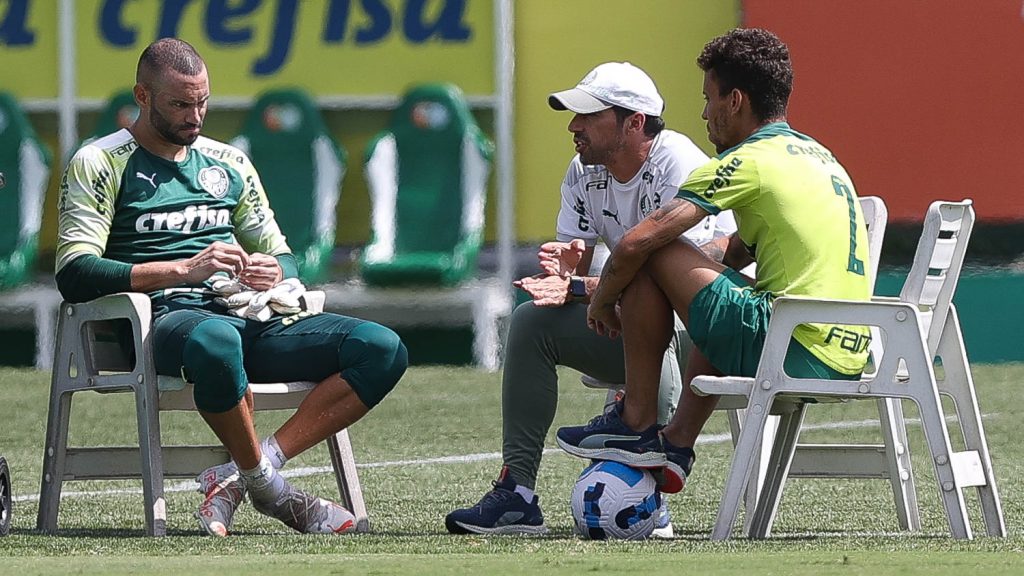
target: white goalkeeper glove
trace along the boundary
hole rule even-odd
[[[275,314],[286,315],[295,314],[302,311],[302,305],[301,296],[305,293],[306,289],[298,279],[291,278],[282,281],[270,289],[262,292],[257,292],[250,289],[243,284],[241,290],[237,291],[237,286],[228,283],[218,286],[219,281],[214,283],[215,291],[219,287],[225,294],[215,299],[218,303],[225,306],[231,315],[263,322],[268,320]]]

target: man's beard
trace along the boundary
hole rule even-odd
[[[174,129],[169,121],[154,108],[150,109],[150,122],[157,132],[167,141],[180,146],[188,146],[193,144],[199,136],[199,132],[186,136],[179,135]],[[187,128],[192,127],[191,125],[183,125],[178,128]]]
[[[611,146],[599,150],[595,149],[588,144],[587,150],[580,154],[580,160],[583,165],[605,165],[608,161],[616,152],[625,148],[625,143],[622,138],[618,138]]]

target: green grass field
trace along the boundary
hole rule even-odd
[[[669,500],[677,535],[674,540],[631,543],[583,541],[572,535],[568,496],[583,462],[552,449],[544,458],[538,490],[551,534],[541,538],[457,537],[446,534],[442,517],[454,507],[472,504],[489,488],[500,467],[500,376],[467,368],[423,367],[411,368],[394,394],[351,430],[372,525],[372,534],[349,536],[301,536],[243,506],[236,517],[234,536],[221,540],[201,536],[191,514],[200,501],[192,483],[167,480],[168,538],[145,538],[140,485],[136,482],[85,482],[65,484],[58,537],[34,534],[49,376],[32,370],[0,369],[0,452],[10,463],[15,501],[12,534],[0,540],[0,574],[240,573],[244,571],[280,574],[373,574],[488,573],[619,574],[633,571],[726,574],[924,574],[935,576],[982,572],[987,576],[1024,573],[1021,463],[1024,449],[1018,435],[1022,412],[1018,383],[1024,380],[1024,364],[975,365],[974,372],[1010,537],[958,542],[949,538],[919,426],[912,422],[910,432],[924,528],[920,534],[899,533],[890,489],[885,481],[792,480],[787,486],[772,538],[765,541],[732,540],[721,544],[708,541],[731,454],[725,415],[715,415],[698,450],[696,471],[685,491]],[[128,444],[135,440],[132,399],[127,395],[101,396],[82,392],[74,397],[71,444]],[[804,441],[877,440],[874,403],[811,407],[807,421],[818,428],[803,435]],[[605,394],[580,386],[578,373],[565,370],[556,426],[583,422],[600,409]],[[295,484],[329,497],[337,496],[326,450],[319,447],[288,464]],[[164,442],[214,441],[196,414],[163,414]],[[286,414],[259,413],[256,424],[263,435],[272,429]],[[974,494],[970,494],[975,532],[985,534]],[[908,419],[917,413],[907,406]]]

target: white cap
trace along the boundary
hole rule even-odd
[[[664,109],[664,101],[651,78],[641,69],[627,62],[610,62],[599,65],[591,71],[579,82],[575,88],[551,94],[548,101],[550,106],[556,110],[568,110],[582,114],[587,114],[602,111],[615,105],[651,116],[661,116]]]

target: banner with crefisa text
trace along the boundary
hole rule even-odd
[[[431,81],[452,81],[470,95],[488,95],[494,92],[493,6],[491,0],[78,0],[74,1],[78,98],[105,99],[116,89],[131,86],[139,53],[154,39],[177,36],[193,44],[206,59],[211,75],[211,88],[217,96],[250,97],[265,88],[283,85],[299,86],[318,96],[342,95],[365,96],[400,94],[410,84]],[[0,0],[0,88],[23,100],[56,99],[58,92],[59,0]]]

